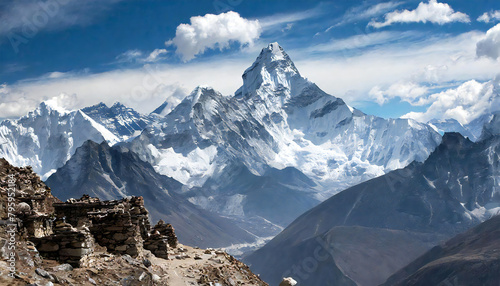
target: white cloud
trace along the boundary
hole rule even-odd
[[[135,50],[129,50],[121,54],[116,57],[117,62],[122,63],[152,63],[157,62],[163,59],[164,59],[164,55],[168,53],[169,52],[165,49],[156,49],[154,50],[150,53],[145,55],[142,51],[134,49]]]
[[[339,39],[333,39],[326,43],[314,45],[304,50],[304,52],[310,53],[313,52],[331,52],[346,51],[365,48],[380,45],[387,45],[405,39],[409,39],[416,35],[413,33],[400,33],[384,31],[382,32],[378,32],[366,34],[361,34],[352,36],[347,38]]]
[[[119,62],[134,62],[139,60],[143,55],[144,54],[140,51],[135,49],[133,50],[129,50],[117,56],[116,59]]]
[[[411,118],[422,122],[426,122],[432,119],[446,119],[453,118],[463,124],[466,124],[485,113],[500,110],[500,76],[495,79],[484,83],[482,83],[472,80],[466,82],[456,88],[443,91],[429,96],[427,100],[432,103],[426,112],[410,112],[402,117]]]
[[[428,3],[421,2],[415,10],[411,10],[396,11],[388,13],[384,16],[385,20],[384,22],[378,22],[373,20],[367,25],[377,28],[379,28],[391,25],[395,23],[401,23],[422,22],[424,23],[429,22],[441,25],[453,22],[457,22],[470,23],[469,15],[461,12],[456,12],[446,3],[440,3],[435,0],[429,0]]]
[[[315,8],[303,11],[284,14],[276,14],[269,16],[264,17],[259,19],[259,23],[263,29],[270,29],[274,27],[297,22],[316,17],[320,15],[325,13],[325,9],[323,5],[320,4]]]
[[[476,53],[478,57],[488,57],[494,59],[500,58],[500,24],[497,25],[488,30],[484,38],[477,42],[476,49]]]
[[[486,35],[482,32],[475,31],[457,35],[440,34],[430,37],[419,34],[392,32],[367,34],[369,41],[350,38],[338,40],[342,45],[324,46],[320,49],[302,49],[290,50],[284,46],[303,76],[307,77],[326,92],[341,97],[354,107],[368,100],[376,100],[369,97],[369,92],[377,85],[382,92],[390,91],[395,97],[397,84],[412,83],[432,89],[474,79],[481,81],[491,80],[499,71],[497,61],[484,57],[476,58],[476,43]],[[79,108],[104,101],[107,105],[119,101],[144,113],[150,112],[176,93],[177,99],[188,93],[198,85],[209,85],[227,95],[232,94],[242,84],[241,75],[257,56],[259,51],[234,54],[220,55],[204,61],[173,65],[167,64],[146,65],[142,68],[119,70],[96,74],[86,72],[66,73],[62,76],[45,76],[39,79],[21,82],[12,85],[12,92],[27,100],[20,110],[11,112],[9,116],[21,116],[38,105],[40,101],[63,93],[77,95]],[[339,49],[357,49],[363,47],[361,53],[341,53]],[[407,99],[416,104],[420,100],[416,97]],[[385,45],[371,44],[386,41]]]
[[[477,18],[477,21],[487,23],[496,21],[500,20],[500,10],[495,11],[487,12],[486,12]]]
[[[241,75],[251,62],[253,58],[243,58],[236,61],[231,59],[217,59],[217,72],[214,72],[214,62],[190,63],[179,65],[157,64],[153,65],[149,64],[141,68],[122,70],[117,70],[95,74],[81,73],[68,73],[58,77],[52,77],[45,75],[36,79],[26,80],[10,85],[4,85],[0,92],[0,117],[16,118],[24,115],[29,111],[35,109],[40,103],[60,94],[75,95],[74,106],[65,108],[81,108],[101,102],[111,105],[117,101],[133,108],[142,113],[148,113],[159,107],[166,99],[172,106],[199,85],[209,85],[225,94],[232,94],[242,84]]]
[[[169,52],[165,49],[155,49],[154,51],[149,54],[149,55],[145,60],[145,62],[155,62],[161,59],[162,57],[160,56],[166,54]]]
[[[429,88],[412,82],[398,82],[384,89],[377,85],[370,90],[369,94],[377,103],[381,105],[390,100],[394,98],[399,98],[403,101],[405,101],[413,105],[422,105],[427,104],[423,97],[425,95],[428,93]]]
[[[27,94],[22,90],[10,86],[6,84],[2,84],[0,87],[0,110],[1,118],[18,117],[26,114],[33,109],[40,103],[40,99]],[[58,95],[50,98],[45,97],[41,99],[45,101],[52,106],[61,109],[74,109],[78,104],[76,95],[70,95],[62,93]]]
[[[248,20],[242,17],[236,12],[231,11],[217,15],[209,14],[202,16],[191,17],[190,24],[182,24],[177,27],[176,32],[176,36],[165,44],[170,45],[175,45],[177,54],[185,61],[192,60],[196,55],[204,53],[208,49],[218,49],[222,50],[229,47],[232,42],[238,42],[242,45],[252,45],[254,41],[259,38],[262,30],[261,26],[258,20]]]
[[[472,79],[481,80],[488,80],[494,77],[499,71],[498,62],[487,58],[476,58],[476,42],[485,35],[481,32],[474,31],[454,36],[445,34],[441,34],[430,37],[423,37],[419,34],[402,36],[399,32],[392,32],[371,38],[376,42],[380,39],[385,39],[388,44],[384,45],[370,45],[359,52],[334,52],[351,45],[332,46],[330,50],[325,46],[318,53],[317,49],[310,52],[306,50],[289,51],[290,56],[294,59],[297,67],[301,73],[327,92],[340,97],[353,106],[357,106],[368,100],[375,100],[368,97],[370,90],[378,85],[383,91],[395,83],[404,82],[409,82],[434,88]],[[341,40],[346,43],[358,42],[354,39],[349,38]],[[353,45],[351,49],[357,49],[357,45]]]

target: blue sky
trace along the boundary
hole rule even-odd
[[[142,112],[150,112],[166,99],[174,105],[198,84],[210,85],[230,96],[241,84],[241,74],[253,61],[261,49],[270,42],[279,42],[294,60],[301,73],[329,93],[342,98],[351,105],[371,114],[387,117],[409,116],[422,121],[435,117],[455,117],[464,123],[497,106],[488,105],[491,95],[487,88],[498,83],[496,76],[500,71],[499,50],[500,23],[499,1],[437,0],[413,1],[268,1],[233,0],[198,1],[174,0],[44,0],[40,0],[2,1],[0,8],[0,117],[17,117],[36,107],[41,101],[56,97],[66,108],[78,108],[102,101],[108,104],[120,101]],[[225,25],[232,27],[230,33]]]

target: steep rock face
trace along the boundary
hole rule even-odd
[[[389,259],[381,261],[372,260],[372,264],[367,265],[373,272],[364,271],[354,259],[343,265],[338,254],[333,254],[334,263],[323,262],[317,264],[326,267],[340,267],[345,275],[356,282],[373,281],[364,285],[371,285],[382,282],[391,274],[423,253],[418,251],[396,252],[397,245],[405,245],[406,248],[423,251],[428,247],[465,230],[487,219],[500,210],[500,192],[497,182],[500,176],[498,153],[500,149],[500,137],[495,136],[475,144],[457,133],[446,133],[442,142],[424,163],[414,163],[403,169],[394,171],[348,189],[334,196],[301,216],[265,246],[246,258],[246,262],[252,265],[253,270],[272,283],[280,279],[280,274],[291,268],[296,261],[302,261],[314,251],[313,247],[302,249],[300,245],[310,242],[313,246],[319,245],[314,241],[319,237],[329,237],[328,233],[339,227],[354,227],[358,226],[386,232],[402,232],[398,237],[393,236],[387,244],[368,248],[369,241],[354,243],[353,248],[366,250],[366,255],[376,257],[384,253]],[[311,279],[296,277],[306,284],[314,285]],[[309,276],[315,279],[321,279],[316,271],[312,271]],[[295,255],[293,260],[281,259],[287,255]],[[272,271],[267,270],[272,265],[280,265]],[[351,240],[336,241],[352,244]],[[382,272],[380,267],[387,267]]]
[[[228,220],[207,211],[199,209],[177,193],[182,191],[182,184],[173,179],[156,173],[150,164],[140,160],[138,156],[126,148],[118,146],[111,147],[106,143],[98,144],[88,140],[80,147],[69,161],[46,181],[56,195],[64,200],[73,197],[79,197],[86,193],[107,200],[118,199],[133,195],[142,196],[153,220],[156,221],[162,219],[176,226],[177,233],[181,242],[188,243],[192,245],[217,247],[249,241],[253,239],[251,235],[234,225]]]
[[[52,107],[43,102],[36,110],[23,117],[18,120],[5,120],[0,125],[0,138],[3,142],[0,146],[0,155],[16,166],[23,166],[28,165],[32,166],[34,171],[42,175],[42,178],[46,178],[59,167],[60,167],[69,159],[76,149],[87,140],[92,140],[98,142],[107,141],[113,144],[120,140],[115,135],[81,111],[75,111],[69,112]]]
[[[497,215],[489,220],[477,226],[472,229],[449,240],[441,245],[435,247],[390,277],[384,285],[444,285],[448,284],[457,285],[496,285],[500,279],[500,216]]]

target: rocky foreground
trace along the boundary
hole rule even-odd
[[[148,214],[141,197],[128,197],[121,200],[105,201],[85,196],[77,200],[73,199],[63,203],[52,195],[50,190],[30,168],[19,168],[11,166],[6,160],[0,158],[0,285],[256,285],[267,285],[245,265],[223,251],[211,249],[204,250],[179,244],[172,226],[161,221],[154,226],[150,225]]]

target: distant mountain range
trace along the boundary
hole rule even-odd
[[[346,279],[361,285],[377,285],[384,282],[389,276],[441,241],[467,230],[500,212],[500,190],[498,182],[500,178],[500,136],[491,134],[475,144],[458,133],[446,133],[441,143],[424,163],[415,162],[403,169],[394,171],[350,188],[334,196],[302,215],[271,241],[245,259],[266,281],[274,285],[284,276],[292,276],[303,285],[341,285]],[[314,260],[315,251],[324,251],[325,246],[330,251],[326,260]],[[484,129],[491,130],[495,124]]]
[[[5,120],[0,125],[0,156],[17,166],[29,165],[47,181],[60,197],[78,196],[83,193],[91,193],[103,198],[115,198],[131,194],[144,195],[149,208],[158,210],[156,218],[166,215],[172,203],[191,211],[193,220],[200,224],[206,219],[207,231],[216,234],[228,229],[228,220],[232,225],[236,237],[209,236],[214,244],[244,244],[265,240],[275,235],[300,215],[329,197],[345,189],[407,165],[414,161],[423,162],[441,142],[440,128],[446,129],[445,123],[440,127],[419,123],[410,119],[386,119],[366,114],[349,106],[341,99],[328,94],[301,75],[288,55],[277,43],[272,43],[261,51],[255,62],[243,74],[243,85],[232,95],[223,95],[209,87],[199,86],[176,107],[164,104],[148,115],[142,115],[118,102],[110,107],[100,104],[74,111],[67,111],[43,102],[36,110],[17,120]],[[170,218],[179,220],[181,237],[202,243],[203,239],[189,230],[188,218]],[[164,208],[157,205],[165,199]]]
[[[479,140],[483,132],[483,127],[486,125],[491,125],[490,123],[495,115],[500,113],[500,112],[493,112],[484,114],[472,121],[465,125],[463,125],[456,120],[452,119],[440,120],[434,119],[428,122],[428,124],[441,134],[444,134],[446,132],[457,132],[468,138],[474,142]]]

